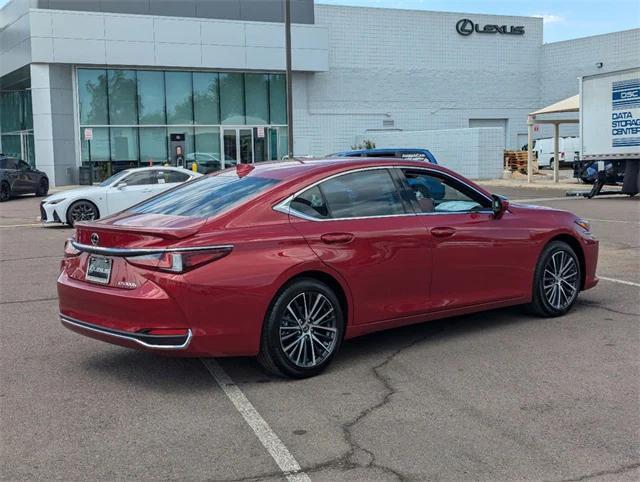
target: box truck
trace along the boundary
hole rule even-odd
[[[622,193],[636,195],[640,189],[639,167],[640,163],[640,68],[631,69],[586,76],[579,79],[580,105],[580,119],[581,165],[577,171],[579,176],[584,180],[595,182],[591,195],[598,194],[604,184],[623,183]]]

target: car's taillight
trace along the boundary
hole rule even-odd
[[[64,257],[66,258],[78,256],[81,252],[81,251],[75,248],[71,242],[75,240],[72,238],[70,238],[65,241],[64,250]]]
[[[179,251],[168,251],[156,254],[128,257],[126,258],[128,262],[139,267],[176,273],[181,273],[205,264],[222,258],[228,255],[232,249],[231,247],[217,247],[209,250]]]

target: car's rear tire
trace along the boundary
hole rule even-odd
[[[579,293],[581,284],[581,269],[579,259],[571,246],[561,241],[552,241],[542,251],[535,270],[533,285],[532,302],[527,306],[531,312],[542,317],[555,317],[564,315],[571,309]]]
[[[261,344],[258,360],[265,369],[273,374],[295,378],[304,378],[316,375],[326,368],[340,348],[344,333],[345,322],[343,310],[335,293],[325,284],[310,278],[302,278],[293,282],[280,291],[274,300],[266,316],[262,332]]]
[[[67,210],[67,223],[73,227],[76,222],[85,221],[91,221],[99,218],[99,212],[97,206],[93,203],[87,200],[80,200],[71,204]]]
[[[3,181],[0,185],[0,202],[4,202],[9,200],[11,196],[11,188],[9,184],[5,181]]]
[[[39,197],[42,197],[47,195],[49,188],[49,182],[46,178],[42,178],[40,181],[38,188],[35,194]]]

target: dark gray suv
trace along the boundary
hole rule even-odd
[[[0,202],[8,201],[14,195],[33,193],[39,196],[43,196],[47,195],[49,188],[49,181],[47,175],[43,172],[33,168],[27,163],[19,159],[2,155],[0,153]]]

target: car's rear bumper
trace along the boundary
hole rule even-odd
[[[184,330],[184,334],[168,335],[155,335],[142,332],[134,333],[106,328],[79,320],[60,314],[60,318],[63,325],[68,328],[81,334],[101,340],[123,345],[128,346],[137,346],[152,350],[184,350],[188,348],[193,335],[190,329]]]
[[[63,270],[58,279],[57,285],[60,317],[64,326],[80,334],[106,342],[131,348],[174,356],[189,357],[255,355],[259,341],[260,326],[251,329],[236,316],[228,316],[231,311],[238,313],[234,306],[236,301],[220,296],[205,296],[195,293],[186,294],[175,289],[170,293],[150,279],[133,289],[118,288],[96,284],[72,278]],[[173,333],[172,337],[158,338],[156,333]],[[175,288],[175,280],[168,281]]]

